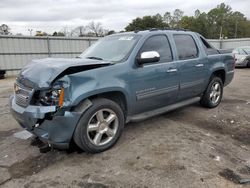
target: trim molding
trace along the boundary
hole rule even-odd
[[[204,83],[204,79],[202,79],[195,81],[191,82],[187,82],[183,84],[180,85],[180,89],[184,89],[198,85],[199,85]]]
[[[145,99],[147,98],[154,97],[160,95],[161,95],[175,91],[176,91],[180,88],[179,87],[178,85],[170,87],[169,87],[156,90],[151,91],[149,92],[138,94],[136,95],[136,99],[139,100]]]

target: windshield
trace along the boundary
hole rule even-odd
[[[130,52],[133,48],[137,42],[140,36],[135,34],[130,34],[126,35],[119,35],[109,36],[101,39],[95,43],[80,55],[80,58],[85,58],[101,60],[116,62],[119,62],[125,60],[128,56]]]
[[[248,55],[250,55],[250,48],[243,48],[242,50]]]

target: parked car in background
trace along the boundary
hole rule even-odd
[[[236,63],[236,67],[250,67],[250,46],[247,46],[243,47],[239,47],[233,50],[233,52],[232,52],[234,55]]]
[[[223,94],[223,88],[232,81],[234,74],[235,61],[231,53],[223,54],[212,46],[198,33],[179,30],[163,30],[159,29],[110,35],[99,40],[77,58],[72,59],[54,58],[35,60],[23,68],[16,80],[14,87],[15,94],[10,98],[11,112],[20,125],[37,136],[44,142],[55,148],[68,148],[72,140],[82,149],[87,152],[94,153],[106,150],[113,146],[120,137],[125,123],[142,120],[174,109],[200,101],[201,105],[208,108],[213,108],[219,105]]]

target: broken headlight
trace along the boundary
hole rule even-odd
[[[57,106],[61,107],[63,106],[64,94],[64,89],[63,87],[59,89],[53,89],[53,90],[41,93],[40,102],[42,105],[49,106]]]

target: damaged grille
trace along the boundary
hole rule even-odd
[[[15,96],[15,100],[16,104],[17,104],[23,107],[27,107],[29,104],[33,94],[34,90],[30,88],[25,87],[17,84],[14,85]]]

